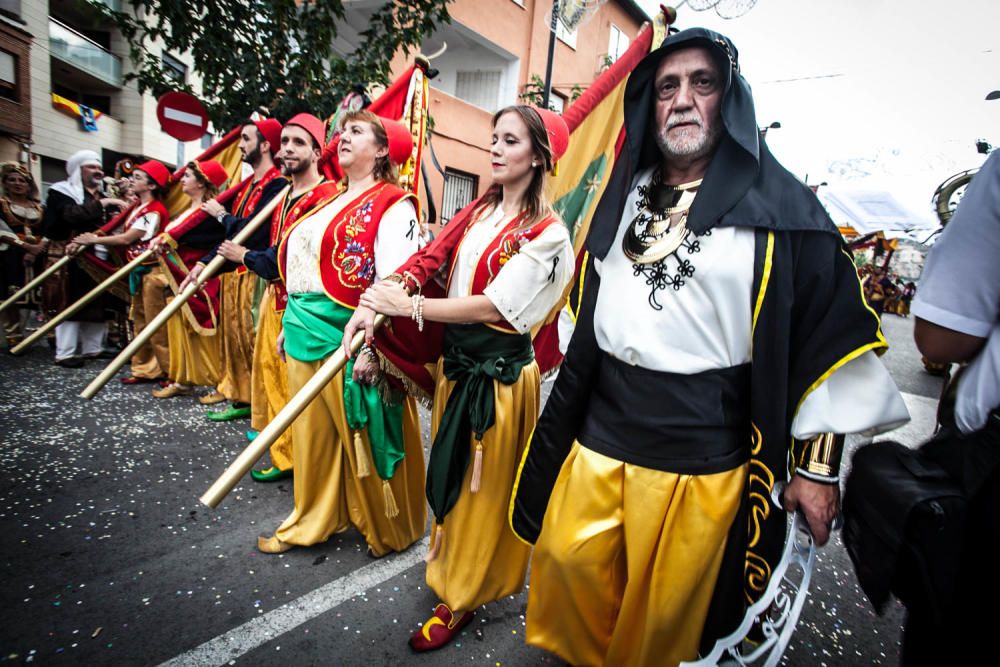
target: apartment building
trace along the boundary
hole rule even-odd
[[[124,76],[132,69],[127,56],[128,49],[119,32],[96,8],[77,0],[0,0],[0,145],[0,159],[27,163],[44,190],[51,183],[65,178],[64,161],[77,150],[90,149],[100,154],[107,173],[121,157],[154,158],[175,166],[179,155],[177,142],[161,131],[155,115],[156,100],[149,94],[139,95],[135,82],[124,84]],[[171,67],[178,80],[198,84],[183,55],[163,52],[154,46],[151,51]],[[208,138],[184,145],[185,160],[195,156]],[[123,0],[100,0],[120,12]]]

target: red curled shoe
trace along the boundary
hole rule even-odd
[[[447,605],[440,603],[435,608],[433,615],[410,637],[409,644],[414,651],[421,652],[435,650],[445,646],[453,640],[459,633],[474,617],[474,612],[470,611],[461,614],[457,618]]]

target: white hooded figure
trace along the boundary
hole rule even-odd
[[[98,153],[88,150],[82,150],[73,154],[66,162],[67,179],[53,184],[50,189],[43,228],[49,238],[70,240],[77,232],[90,230],[73,230],[74,226],[66,220],[66,210],[87,205],[87,191],[92,189],[103,175],[100,171],[101,163]],[[96,358],[102,351],[106,326],[103,321],[88,321],[81,318],[66,321],[56,327],[56,349],[55,360],[57,364],[70,367],[77,367],[83,364],[82,358]],[[66,274],[68,303],[63,305],[64,308],[74,301],[75,287],[79,287],[82,271],[72,265]],[[97,167],[96,174],[90,169],[84,174],[84,167]],[[91,281],[83,276],[84,286]],[[54,193],[58,193],[63,197],[54,197]],[[105,258],[108,251],[102,248]],[[85,175],[90,182],[84,183]]]

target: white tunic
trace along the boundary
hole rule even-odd
[[[595,331],[598,347],[626,363],[657,371],[691,374],[750,362],[753,309],[754,230],[747,228],[717,227],[701,237],[690,235],[686,243],[659,266],[650,265],[638,272],[622,250],[622,239],[629,224],[638,212],[638,186],[649,183],[653,168],[638,173],[628,198],[616,237],[604,261],[595,265],[602,280],[595,310]],[[805,398],[792,423],[792,436],[804,439],[823,433],[882,432],[906,422],[910,418],[894,381],[871,350],[841,367]],[[694,268],[693,273],[678,271],[685,260]]]
[[[323,235],[333,218],[354,200],[342,195],[308,216],[297,225],[288,237],[286,250],[287,262],[285,277],[286,287],[289,293],[324,293],[320,271],[320,251]],[[375,267],[375,281],[379,280],[389,275],[419,249],[420,237],[416,211],[411,201],[407,199],[398,202],[387,209],[381,219],[374,243]]]
[[[526,244],[502,266],[493,281],[485,288],[484,293],[503,316],[520,333],[527,333],[547,316],[563,297],[563,293],[574,273],[574,259],[572,243],[565,225],[555,222]],[[509,223],[511,218],[498,208],[473,223],[462,242],[449,285],[448,296],[453,298],[470,296],[473,279],[483,253]]]

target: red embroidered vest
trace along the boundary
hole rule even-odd
[[[522,213],[509,222],[496,238],[487,245],[479,259],[475,270],[470,288],[470,295],[481,295],[499,273],[501,268],[515,255],[520,251],[521,247],[534,239],[553,223],[559,223],[559,218],[551,215],[526,228],[522,227],[524,223],[524,214]],[[451,268],[448,281],[449,287],[464,239],[456,245],[450,261]],[[516,329],[504,320],[488,326],[510,333],[518,333]],[[478,220],[470,222],[464,232],[465,236]]]
[[[320,276],[326,295],[338,303],[352,309],[357,307],[361,293],[374,282],[375,272],[374,245],[381,219],[389,208],[402,200],[411,199],[416,208],[416,196],[394,185],[379,182],[364,192],[337,214],[328,224],[323,234],[320,246]],[[278,261],[283,280],[287,264],[287,241],[294,227],[290,227],[285,235],[279,248]]]
[[[232,210],[232,214],[238,218],[244,217],[247,213],[255,210],[261,198],[266,187],[276,178],[280,176],[278,169],[272,166],[256,184],[248,183],[247,185],[237,198],[236,203]]]
[[[339,187],[335,182],[323,181],[293,202],[291,200],[291,190],[287,191],[273,213],[270,231],[270,246],[279,246],[279,250],[288,233],[295,225],[297,221],[305,217],[308,213],[335,198],[339,192]],[[283,279],[271,282],[275,289],[274,307],[277,312],[283,312],[286,307],[288,298]]]
[[[161,232],[169,220],[169,215],[165,205],[161,201],[154,199],[147,203],[138,205],[130,214],[124,226],[124,231],[128,231],[132,228],[133,224],[145,215],[149,213],[157,214],[159,217],[159,222],[157,233]],[[144,241],[137,241],[125,248],[125,257],[127,261],[132,261],[147,249],[151,239]],[[155,264],[158,260],[154,257],[144,263]],[[155,238],[155,233],[152,238]]]

